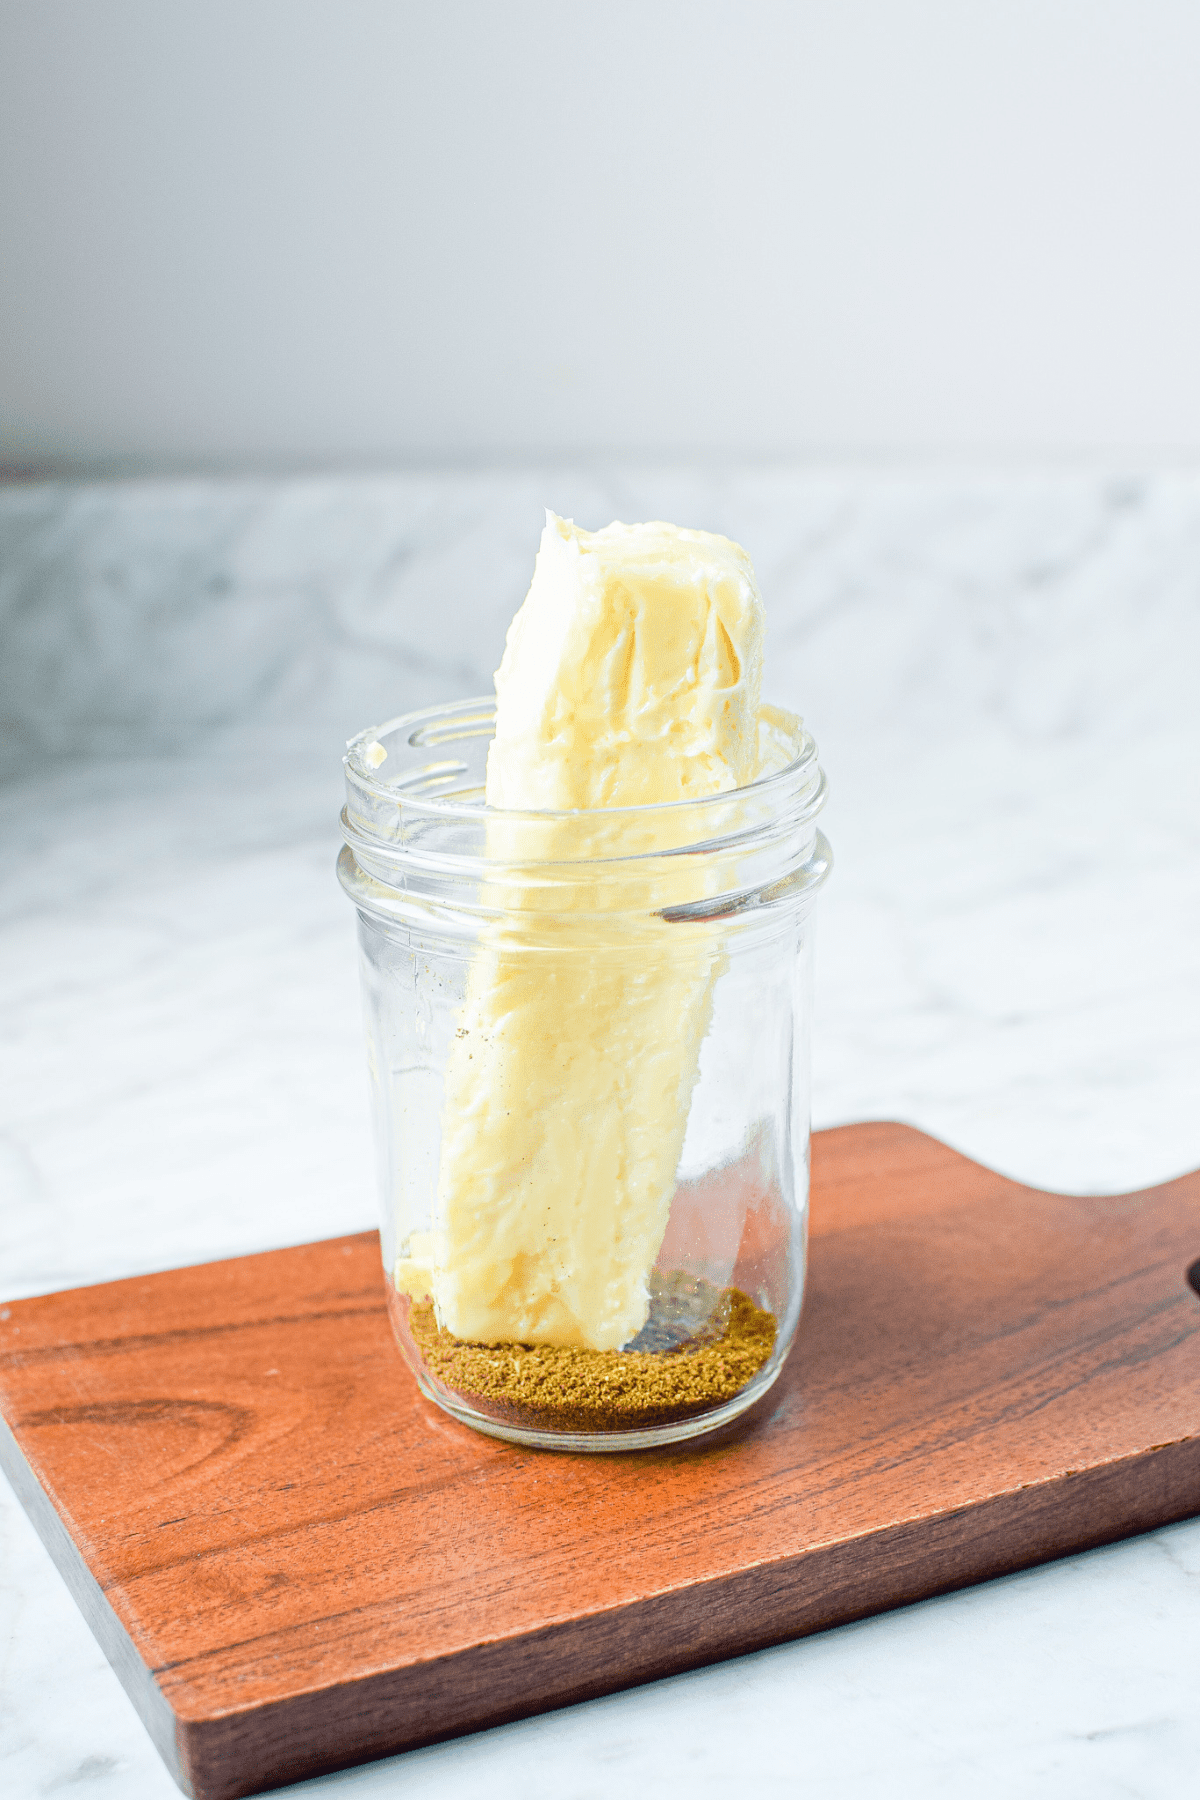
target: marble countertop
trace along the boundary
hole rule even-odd
[[[508,620],[525,591],[544,504],[594,526],[613,517],[666,517],[729,532],[753,553],[769,608],[770,697],[806,714],[833,788],[826,823],[837,861],[818,919],[813,1123],[900,1117],[1024,1182],[1079,1192],[1123,1192],[1200,1165],[1200,483],[1193,473],[605,469],[0,488],[0,831],[0,1291],[11,1297],[356,1229],[374,1222],[352,915],[333,877],[344,738],[412,705],[488,690]],[[698,1797],[776,1782],[842,1796],[1175,1796],[1190,1789],[1200,1757],[1200,1521],[631,1693],[306,1784],[329,1794],[614,1798],[680,1780]],[[152,1800],[176,1791],[25,1517],[0,1483],[0,1788],[9,1800],[58,1792]]]

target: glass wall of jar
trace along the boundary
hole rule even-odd
[[[826,791],[813,740],[791,715],[767,708],[761,729],[763,774],[739,791],[670,805],[556,814],[499,812],[482,801],[494,703],[477,699],[412,714],[356,738],[348,748],[340,878],[358,911],[365,1027],[376,1144],[384,1273],[394,1334],[425,1395],[463,1422],[511,1441],[576,1451],[638,1448],[699,1437],[725,1425],[761,1398],[778,1376],[798,1323],[804,1285],[808,1191],[811,902],[831,863],[815,821]]]

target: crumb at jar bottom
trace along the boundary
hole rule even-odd
[[[511,1343],[485,1345],[462,1342],[437,1324],[431,1301],[410,1302],[390,1289],[392,1319],[400,1342],[429,1396],[478,1427],[525,1442],[561,1441],[563,1435],[585,1434],[597,1448],[624,1447],[615,1441],[652,1429],[661,1442],[661,1427],[679,1425],[686,1437],[744,1409],[734,1404],[751,1388],[772,1357],[777,1337],[776,1318],[737,1287],[720,1289],[696,1277],[679,1272],[654,1277],[650,1320],[627,1349],[617,1350]]]

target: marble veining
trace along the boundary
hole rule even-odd
[[[0,491],[0,1290],[9,1297],[353,1229],[374,1217],[351,914],[333,878],[343,740],[357,728],[426,702],[487,690],[548,504],[588,525],[655,515],[729,532],[754,554],[769,612],[770,696],[806,713],[832,781],[827,827],[838,860],[819,915],[813,1109],[817,1125],[882,1115],[910,1120],[1020,1180],[1071,1191],[1126,1191],[1200,1164],[1200,483],[1196,475],[608,468],[323,479],[49,485]],[[339,1792],[615,1796],[685,1778],[695,1794],[806,1777],[818,1793],[1179,1795],[1197,1767],[1200,1524],[1194,1523],[815,1640],[317,1784]],[[0,1492],[0,1790],[15,1799],[65,1790],[146,1798],[175,1791],[6,1486]]]

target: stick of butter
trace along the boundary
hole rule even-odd
[[[651,877],[636,912],[613,912],[598,954],[590,915],[605,909],[602,868],[564,891],[522,895],[524,905],[554,909],[523,946],[509,924],[487,928],[470,970],[463,1012],[446,1071],[441,1157],[434,1229],[412,1235],[395,1270],[396,1287],[417,1299],[431,1293],[439,1322],[461,1340],[621,1348],[647,1322],[650,1273],[663,1238],[721,954],[711,933],[675,928],[658,915]],[[488,759],[485,799],[491,807],[556,812],[644,807],[732,790],[752,780],[757,769],[764,613],[749,557],[726,538],[656,523],[586,532],[549,513],[528,596],[511,624],[497,681],[496,728]],[[593,824],[592,846],[604,860],[669,847],[646,837],[663,819],[618,812]],[[499,818],[488,829],[488,858],[504,859],[508,825]],[[553,861],[553,833],[571,828],[547,820],[546,859]]]

